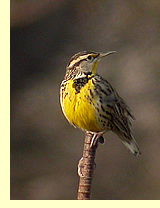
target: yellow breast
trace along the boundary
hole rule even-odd
[[[101,130],[98,128],[98,124],[96,119],[95,116],[96,110],[95,112],[94,104],[95,100],[91,99],[90,94],[89,94],[91,89],[93,89],[93,85],[90,79],[87,84],[86,84],[81,88],[79,93],[76,93],[76,91],[74,87],[73,86],[73,80],[68,80],[66,84],[66,86],[63,95],[62,103],[61,103],[64,114],[69,122],[74,125],[82,129],[82,130],[89,131],[97,132]]]

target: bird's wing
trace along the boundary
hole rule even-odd
[[[129,108],[123,100],[118,94],[106,80],[102,78],[98,75],[96,79],[97,79],[95,83],[96,83],[95,90],[97,87],[97,92],[101,94],[99,96],[101,100],[100,102],[102,103],[103,107],[108,115],[110,116],[111,121],[117,128],[130,137],[131,135],[131,128],[130,130],[131,123],[129,119],[129,117],[133,118],[134,120],[134,116],[131,113],[130,109]]]

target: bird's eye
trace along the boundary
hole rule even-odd
[[[93,61],[93,57],[89,55],[87,58],[87,60],[91,61],[92,59]]]

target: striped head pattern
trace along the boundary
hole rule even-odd
[[[105,53],[96,52],[92,52],[82,51],[84,52],[80,52],[74,55],[69,62],[66,68],[66,73],[64,78],[65,80],[81,78],[85,77],[87,75],[96,74],[97,65],[100,59],[115,52],[116,51],[112,51]]]

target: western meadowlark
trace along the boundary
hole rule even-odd
[[[103,134],[110,130],[117,134],[127,148],[136,156],[140,154],[140,152],[137,144],[131,133],[131,123],[128,117],[135,119],[131,113],[129,108],[123,100],[107,81],[96,73],[97,65],[100,59],[111,54],[116,51],[111,51],[106,53],[92,52],[85,52],[80,52],[74,55],[69,62],[66,68],[66,73],[64,79],[61,84],[60,89],[60,101],[63,113],[70,124],[81,129],[87,133],[93,134],[92,143],[92,147],[98,140],[100,143],[104,143]]]

